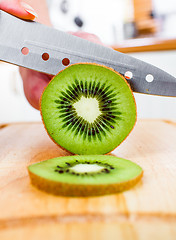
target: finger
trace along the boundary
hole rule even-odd
[[[85,32],[77,31],[78,32],[73,32],[69,31],[68,33],[69,33],[73,35],[87,40],[93,42],[104,46],[110,48],[110,46],[106,44],[105,44],[101,41],[99,37],[94,34],[89,33]]]
[[[1,1],[0,2],[0,9],[5,11],[13,15],[23,19],[30,20],[34,20],[37,16],[37,15],[35,11],[31,6],[24,2],[22,2],[19,0],[3,0]]]
[[[41,95],[44,89],[47,85],[53,76],[51,75],[49,75],[32,70],[20,67],[20,72],[23,82],[24,92],[26,97],[28,101],[34,108],[39,109],[39,104]]]
[[[85,32],[78,31],[76,32],[68,32],[71,34],[78,37],[91,41],[99,44],[103,44],[100,39],[100,38],[93,34]]]

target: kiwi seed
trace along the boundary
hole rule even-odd
[[[114,194],[128,189],[135,185],[141,178],[143,174],[141,167],[134,163],[128,160],[123,159],[108,155],[82,155],[78,156],[76,155],[74,156],[60,157],[33,164],[28,167],[29,175],[31,179],[32,184],[39,189],[44,191],[55,195],[70,196],[97,196],[109,194]],[[57,168],[59,163],[60,169]]]
[[[70,152],[77,154],[104,154],[110,152],[116,147],[125,139],[132,129],[136,120],[136,107],[134,98],[131,90],[123,77],[115,71],[104,66],[93,64],[76,64],[68,67],[57,75],[53,79],[48,85],[42,95],[41,100],[41,112],[43,121],[46,129],[49,135],[53,141]]]

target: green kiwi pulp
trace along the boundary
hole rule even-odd
[[[122,76],[113,70],[104,66],[93,64],[76,64],[68,67],[53,78],[53,79],[48,85],[42,95],[40,108],[44,124],[47,131],[53,141],[70,152],[77,154],[104,154],[110,152],[115,148],[125,139],[132,129],[136,120],[136,104],[131,89]]]
[[[128,160],[123,159],[108,155],[73,155],[75,156],[60,157],[51,159],[30,165],[28,169],[32,184],[39,189],[52,194],[66,196],[96,196],[117,193],[128,189],[135,185],[141,178],[143,174],[142,168],[136,164]]]

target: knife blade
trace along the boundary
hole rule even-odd
[[[86,62],[102,64],[112,68],[124,76],[125,76],[129,84],[134,92],[156,95],[171,96],[176,96],[176,78],[164,71],[152,65],[125,54],[119,52],[112,49],[86,40],[44,25],[33,21],[22,20],[7,13],[1,10],[0,11],[0,60],[45,73],[54,75],[64,68],[63,59],[67,59],[72,64],[82,62]],[[27,48],[29,52],[26,56],[22,52],[22,48]],[[48,60],[41,58],[44,53],[48,53]]]

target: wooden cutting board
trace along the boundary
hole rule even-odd
[[[43,123],[29,123],[5,124],[0,126],[0,240],[13,239],[37,240],[41,239],[78,240],[106,239],[145,240],[153,239],[156,240],[176,240],[176,122],[160,120],[138,120],[134,129],[127,139],[112,153],[116,155],[133,161],[141,166],[144,170],[144,175],[142,180],[134,188],[123,193],[101,197],[81,198],[58,197],[41,192],[31,185],[26,168],[29,164],[54,157],[68,155],[65,151],[61,149],[53,143],[47,135],[42,124]]]

